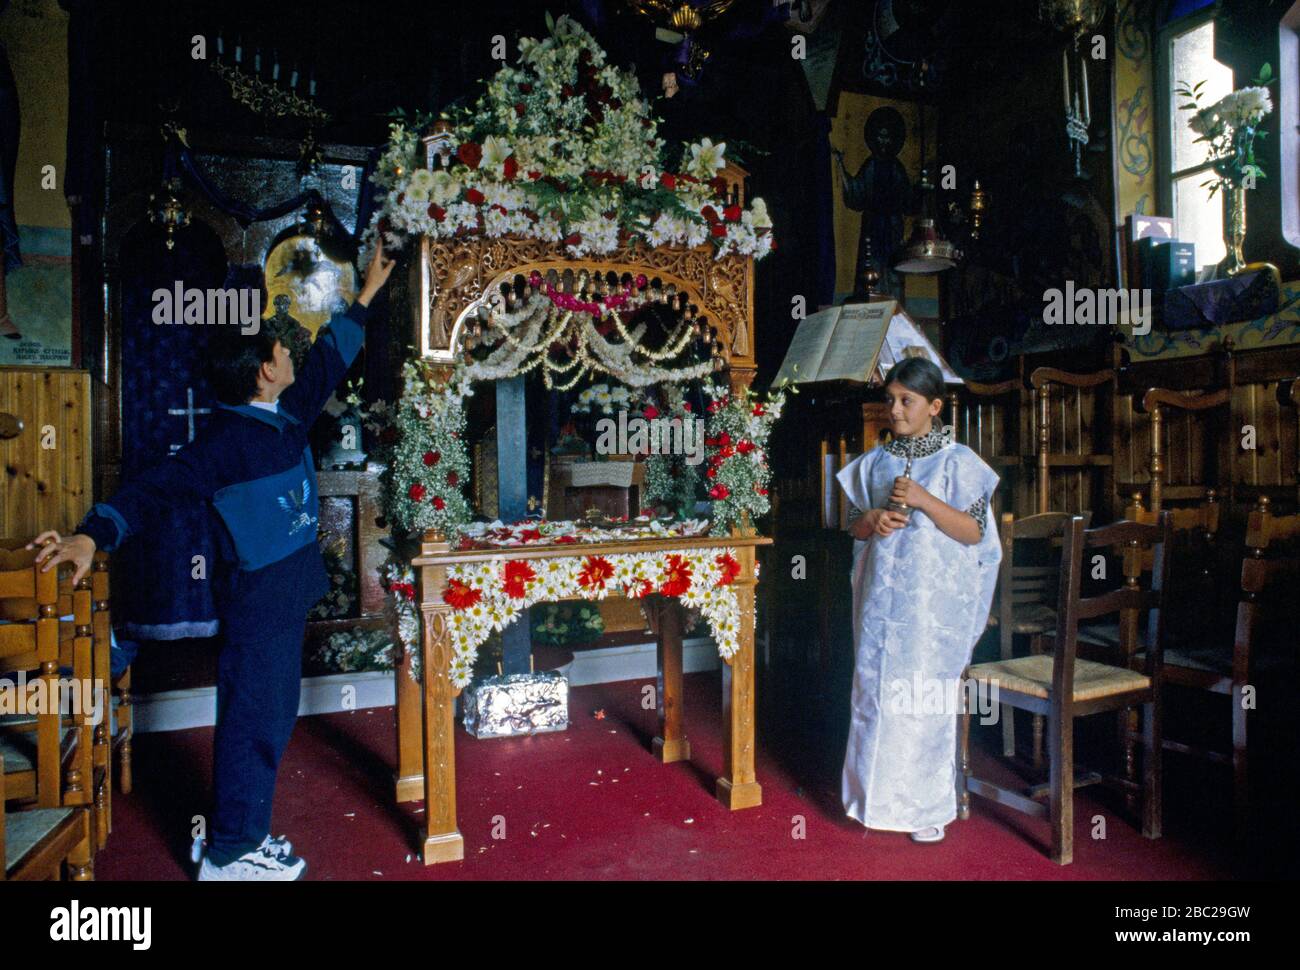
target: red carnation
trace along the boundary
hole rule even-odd
[[[481,591],[470,587],[462,581],[455,579],[451,579],[442,595],[443,600],[457,610],[464,610],[477,603],[481,598]]]
[[[508,156],[503,165],[503,173],[506,180],[512,181],[516,178],[518,171],[518,163],[514,156]]]
[[[482,148],[479,144],[472,142],[461,143],[457,150],[457,158],[472,169],[477,169],[482,159]]]
[[[673,174],[665,172],[660,174],[660,182],[666,189],[673,190],[676,186],[677,178]]]
[[[709,491],[710,496],[717,500],[723,500],[730,496],[730,489],[724,484],[719,483],[711,487]]]
[[[706,471],[706,476],[711,479],[716,478],[717,472],[717,467],[709,467]]]
[[[430,204],[427,210],[429,217],[438,222],[444,221],[446,214],[446,210],[442,207],[435,204]]]
[[[647,405],[643,412],[643,416],[648,419],[654,419],[659,416],[659,412],[657,408],[652,405]]]
[[[418,502],[422,500],[427,491],[426,487],[422,484],[417,482],[410,486],[408,493],[409,498],[413,501]]]
[[[439,496],[435,496],[432,503],[437,511],[441,511],[445,510],[446,505],[444,497]]]
[[[756,485],[755,490],[759,495],[766,496],[769,494],[768,489]]]
[[[514,110],[517,117],[522,117],[525,113],[525,107],[524,103],[520,102],[514,105]]]
[[[426,451],[423,456],[423,461],[424,465],[430,467],[434,466],[439,462],[441,457],[440,452],[434,451]]]
[[[459,479],[457,471],[452,471],[447,474],[447,480],[448,484],[454,487],[458,484]]]
[[[730,205],[724,208],[723,216],[726,220],[734,222],[739,221],[741,217],[741,207],[738,205]]]
[[[724,430],[718,439],[718,443],[724,447],[731,444],[730,434]]]
[[[746,440],[742,440],[737,444],[736,449],[741,455],[746,455],[755,450],[756,446],[753,442]]]
[[[541,176],[542,172],[535,170],[529,170],[528,175],[531,180],[538,180]]]
[[[711,224],[717,223],[720,220],[717,212],[712,205],[705,205],[701,210],[701,215]]]
[[[466,199],[470,204],[478,205],[485,201],[485,197],[481,191],[472,188],[466,191]]]
[[[761,403],[756,403],[752,411],[753,416],[763,416],[765,413],[764,405],[760,402]]]
[[[513,560],[505,563],[503,586],[507,594],[513,598],[519,599],[525,597],[525,587],[527,582],[535,578],[536,573],[526,561],[520,560]]]
[[[583,238],[580,233],[572,233],[563,240],[565,245],[573,246],[579,244]]]
[[[710,231],[713,237],[725,237],[726,233],[726,228],[724,224],[720,222],[713,224]]]

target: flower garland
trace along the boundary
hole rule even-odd
[[[518,236],[562,243],[571,256],[610,252],[637,239],[650,246],[714,244],[717,259],[731,253],[763,258],[774,246],[766,204],[756,197],[747,210],[729,201],[727,184],[718,174],[725,166],[725,145],[706,138],[687,147],[680,173],[666,172],[661,161],[665,146],[648,101],[641,96],[635,73],[609,65],[605,51],[583,27],[565,15],[553,21],[548,13],[549,37],[520,39],[517,63],[500,68],[475,104],[449,112],[455,151],[437,170],[423,169],[418,134],[399,119],[390,126],[390,140],[372,179],[388,193],[363,235],[363,261],[381,233],[390,252],[401,248],[407,237]]]
[[[384,509],[390,522],[403,532],[440,529],[453,541],[472,517],[472,508],[462,489],[470,474],[470,462],[463,438],[466,422],[462,399],[473,393],[467,382],[455,370],[449,380],[442,380],[433,365],[420,358],[403,365],[404,391],[393,413],[393,422],[380,436],[386,467],[382,480]]]
[[[769,510],[768,487],[772,473],[767,460],[766,447],[774,421],[780,416],[785,400],[784,384],[775,388],[762,400],[747,388],[733,398],[725,387],[712,382],[705,385],[705,394],[709,399],[705,443],[708,454],[708,466],[705,472],[709,495],[713,500],[712,531],[715,536],[728,534],[732,526],[742,521],[747,511],[751,521]]]
[[[587,600],[602,600],[615,591],[636,599],[655,593],[680,599],[684,606],[698,610],[709,622],[721,656],[728,660],[739,648],[740,611],[733,583],[741,570],[734,550],[699,549],[620,554],[578,556],[530,561],[498,558],[478,563],[454,565],[448,568],[448,584],[442,598],[451,607],[450,622],[453,651],[450,676],[454,685],[462,688],[469,683],[477,652],[492,632],[501,630],[535,603],[578,597]]]

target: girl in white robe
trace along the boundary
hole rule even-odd
[[[909,832],[917,842],[942,840],[944,827],[956,817],[956,723],[961,697],[960,677],[987,622],[1002,552],[990,505],[999,478],[972,450],[945,437],[936,418],[943,406],[943,373],[929,360],[909,357],[885,375],[893,439],[850,462],[837,477],[854,507],[864,511],[849,527],[855,539],[852,577],[855,656],[851,727],[842,780],[842,798],[847,814],[869,828]],[[888,509],[891,500],[911,507],[910,515]],[[910,455],[910,478],[903,476]]]

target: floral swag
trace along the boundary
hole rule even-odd
[[[501,631],[531,605],[567,599],[600,600],[615,592],[636,599],[655,594],[679,599],[686,608],[697,609],[708,622],[722,659],[729,660],[739,648],[740,609],[734,583],[741,569],[734,548],[663,551],[606,555],[576,555],[553,559],[527,560],[498,557],[482,562],[450,566],[443,599],[451,609],[449,623],[453,652],[449,675],[456,689],[469,685],[478,649],[494,631]],[[414,679],[420,678],[419,622],[414,573],[410,567],[391,562],[385,572],[400,639],[412,662],[409,668]]]

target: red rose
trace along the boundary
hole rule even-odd
[[[714,237],[725,237],[726,233],[726,228],[724,224],[720,222],[713,224],[711,228],[711,235]]]
[[[706,471],[706,476],[711,479],[716,478],[717,472],[717,467],[709,467]]]
[[[507,157],[503,166],[503,173],[506,180],[512,181],[516,178],[518,171],[518,164],[513,155]]]
[[[472,188],[466,191],[466,201],[477,206],[485,201],[485,197],[481,191]]]
[[[717,223],[720,220],[717,212],[712,205],[705,205],[701,210],[701,215],[711,224]]]
[[[507,594],[513,598],[519,599],[525,597],[525,587],[527,582],[535,578],[536,573],[526,561],[520,560],[513,560],[505,563],[503,586]]]
[[[437,511],[441,511],[445,510],[446,504],[444,499],[440,496],[435,496],[432,503]]]
[[[472,142],[461,143],[456,153],[459,160],[472,169],[477,169],[482,159],[482,148],[479,144]]]
[[[724,431],[718,438],[718,443],[722,446],[727,446],[731,444],[731,440],[728,432]]]
[[[648,419],[656,419],[659,415],[659,410],[652,405],[647,405],[643,412],[643,416]]]
[[[411,500],[417,502],[422,501],[427,491],[426,487],[422,484],[417,482],[411,485],[408,491],[408,495]]]
[[[672,190],[676,188],[677,178],[673,174],[665,172],[660,174],[660,183],[667,189]]]
[[[442,595],[443,600],[457,610],[464,610],[477,603],[481,598],[481,591],[470,587],[459,580],[451,579]]]
[[[457,471],[452,471],[447,474],[447,481],[450,486],[457,486],[459,479]]]
[[[441,457],[440,452],[434,451],[427,451],[423,456],[423,461],[424,465],[430,467],[434,466],[439,462]]]
[[[756,403],[751,413],[755,416],[763,416],[765,413],[764,405],[761,403]]]
[[[738,205],[730,205],[724,208],[723,216],[726,220],[734,222],[739,221],[741,217],[741,207]]]
[[[431,203],[427,210],[429,217],[438,222],[444,221],[446,214],[446,210],[442,207]]]

